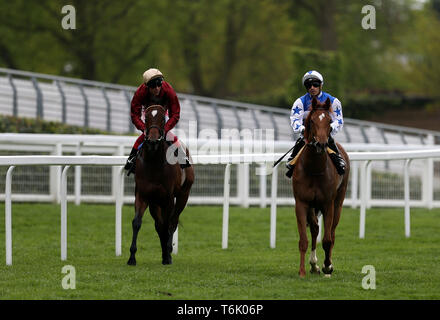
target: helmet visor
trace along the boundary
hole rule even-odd
[[[321,81],[314,79],[308,79],[310,80],[306,80],[304,84],[307,90],[311,88],[312,86],[318,88],[316,87],[320,87],[321,83]]]
[[[162,81],[164,80],[160,77],[153,79],[148,82],[147,85],[148,87],[153,89],[157,87],[161,87],[162,85]]]

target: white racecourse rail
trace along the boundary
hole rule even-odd
[[[123,189],[123,166],[126,160],[125,156],[0,156],[0,166],[9,166],[6,176],[5,193],[5,228],[6,250],[6,265],[12,265],[12,221],[11,186],[13,169],[17,166],[45,165],[54,166],[65,166],[62,173],[60,186],[61,220],[61,260],[67,260],[67,171],[70,166],[90,165],[109,166],[119,167],[117,178],[119,189],[116,193],[115,202],[115,250],[117,257],[121,254]],[[406,237],[410,237],[409,165],[413,159],[427,159],[440,158],[440,149],[428,149],[424,150],[383,152],[349,152],[351,162],[361,161],[360,177],[361,193],[359,238],[365,238],[365,225],[367,202],[367,172],[371,161],[382,160],[405,160],[404,181],[404,191],[405,203],[404,216]],[[283,154],[229,154],[227,155],[201,155],[193,157],[193,163],[198,164],[226,164],[224,180],[223,222],[222,243],[222,248],[227,248],[228,244],[230,174],[231,164],[253,163],[264,164],[271,164]],[[267,171],[266,174],[272,174],[270,220],[270,247],[275,248],[276,230],[277,166],[271,172]],[[177,231],[174,238],[174,253],[177,253]]]
[[[88,155],[127,156],[137,136],[79,135],[53,134],[22,134],[0,133],[0,153],[7,155],[29,155],[33,153],[57,156],[68,155]],[[403,178],[403,161],[375,161],[369,168],[367,175],[367,206],[391,206],[395,207],[404,206],[403,191],[397,190]],[[184,140],[192,156],[225,154],[282,153],[291,148],[293,141],[274,141],[256,134],[252,140],[238,139],[212,139],[200,138]],[[270,205],[268,182],[262,170],[266,170],[266,165],[255,165],[243,163],[234,167],[231,183],[236,187],[231,194],[230,203],[244,207],[251,205],[259,205],[263,208]],[[14,184],[17,188],[13,195],[13,199],[22,202],[60,202],[60,185],[62,170],[61,166],[50,166],[49,172],[45,171],[40,175],[29,173],[28,168],[20,169],[20,174],[14,173]],[[73,199],[78,206],[81,202],[114,203],[117,189],[116,181],[117,167],[111,170],[111,186],[97,183],[98,179],[109,179],[109,171],[100,174],[88,173],[86,178],[82,180],[82,169],[79,165],[74,167],[73,194],[68,194],[68,200]],[[422,183],[411,185],[416,194],[415,199],[411,199],[411,206],[427,207],[440,206],[440,201],[434,201],[433,186],[438,189],[440,182],[439,172],[432,159],[426,159],[412,163],[410,174]],[[197,167],[197,178],[188,204],[210,204],[219,205],[223,203],[223,174],[217,174],[219,166],[214,167],[202,166],[200,171]],[[423,150],[431,146],[419,144],[402,144],[344,143],[344,147],[347,152],[364,151],[394,151]],[[349,189],[344,205],[350,205],[354,208],[360,206],[360,199],[358,190],[359,162],[353,162]],[[277,205],[294,205],[288,179],[278,180]],[[134,190],[131,185],[126,185],[124,203],[132,203]],[[36,184],[39,191],[48,189],[48,193],[34,190],[28,186]],[[379,180],[381,172],[387,174],[386,179]],[[30,180],[23,176],[24,171],[32,176]],[[258,178],[253,177],[254,170],[260,171]],[[124,179],[126,184],[132,181],[131,177]],[[0,192],[0,199],[4,199],[4,194]]]

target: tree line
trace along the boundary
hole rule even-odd
[[[121,84],[140,85],[143,71],[151,67],[158,67],[178,92],[245,101],[288,108],[297,96],[302,95],[301,77],[309,69],[318,69],[325,77],[325,90],[348,100],[377,95],[414,95],[434,98],[438,95],[440,71],[440,0],[378,0],[374,1],[318,0],[128,0],[124,1],[106,0],[69,0],[76,12],[76,29],[66,30],[61,26],[63,0],[14,0],[14,2],[0,1],[0,66],[5,67]],[[364,5],[373,5],[375,9],[376,28],[366,30],[361,26]]]

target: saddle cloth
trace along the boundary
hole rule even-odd
[[[289,163],[291,165],[295,165],[298,159],[305,147],[306,146],[303,146],[298,153]],[[330,155],[331,154],[336,152],[334,151],[328,147],[327,146],[327,151]]]

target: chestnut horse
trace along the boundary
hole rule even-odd
[[[322,213],[324,220],[324,233],[322,243],[325,254],[325,259],[322,269],[327,278],[331,275],[333,268],[331,257],[335,239],[335,230],[338,224],[349,178],[349,157],[341,145],[337,143],[338,148],[347,165],[344,176],[339,175],[327,152],[327,144],[331,129],[330,124],[332,120],[330,115],[331,109],[331,103],[328,98],[323,105],[313,97],[311,109],[304,123],[305,128],[304,135],[306,144],[296,163],[292,178],[293,191],[296,203],[295,207],[299,237],[300,265],[299,273],[300,277],[305,277],[306,273],[304,264],[305,256],[308,246],[307,232],[306,228],[309,224],[312,238],[312,244],[310,260],[311,268],[311,273],[321,273],[317,265],[316,246],[317,236],[319,232],[318,213]]]
[[[191,187],[194,181],[194,171],[192,166],[182,170],[174,157],[174,152],[167,152],[171,145],[165,140],[165,109],[159,105],[152,105],[145,110],[145,120],[146,128],[144,141],[136,161],[135,184],[135,215],[132,223],[133,235],[128,265],[136,265],[135,254],[137,250],[136,241],[141,226],[144,213],[148,206],[155,223],[155,228],[159,237],[162,249],[162,264],[171,264],[172,238],[178,224],[179,216],[185,207],[188,199]],[[187,157],[189,153],[187,149]]]

